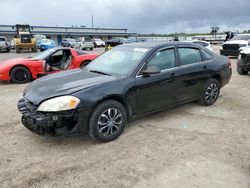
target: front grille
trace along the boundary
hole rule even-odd
[[[21,36],[21,43],[31,43],[31,38],[27,36],[23,36],[22,38]]]
[[[24,99],[21,99],[18,103],[18,108],[21,113],[24,114],[28,112],[36,112],[37,108],[37,106],[33,105],[33,103]]]
[[[239,48],[239,44],[224,44],[223,47],[224,50],[238,50]]]

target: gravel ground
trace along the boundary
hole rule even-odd
[[[18,85],[6,83],[0,83],[1,94],[0,101],[0,187],[120,187],[188,187],[201,187],[250,188],[250,102],[249,98],[250,92],[250,75],[241,76],[236,73],[236,58],[232,59],[233,67],[233,75],[230,83],[221,90],[221,94],[216,104],[207,108],[194,103],[189,104],[155,114],[130,122],[123,133],[117,140],[103,144],[95,142],[87,137],[41,137],[32,133],[21,125],[20,120],[21,116],[16,107],[17,101],[22,97],[22,92],[26,85]],[[29,53],[17,54],[13,53],[7,54],[0,53],[0,61],[17,57],[34,55]],[[95,51],[100,54],[102,49]],[[213,47],[218,52],[219,48]]]

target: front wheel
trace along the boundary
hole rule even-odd
[[[11,79],[12,82],[15,83],[20,84],[29,82],[32,78],[32,76],[30,72],[26,67],[19,66],[14,68],[13,69],[10,73]]]
[[[122,133],[127,122],[127,114],[126,110],[122,104],[114,100],[106,100],[97,106],[91,115],[89,122],[89,133],[90,137],[98,141],[103,142],[107,142],[113,140],[119,136]]]
[[[237,67],[237,71],[239,75],[247,75],[249,71],[247,71],[242,68],[238,66]]]
[[[218,80],[214,79],[211,79],[207,81],[202,91],[201,98],[199,101],[200,104],[204,106],[208,106],[213,105],[216,101],[220,93],[220,82],[219,84]]]

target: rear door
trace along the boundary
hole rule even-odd
[[[201,48],[183,46],[179,46],[177,49],[179,59],[181,76],[181,83],[180,100],[184,101],[187,100],[199,97],[206,81],[210,78],[210,65],[212,61],[212,59],[206,59],[200,49]]]
[[[137,113],[139,114],[149,112],[168,105],[176,103],[178,98],[178,91],[180,87],[179,72],[179,67],[176,66],[176,56],[175,47],[170,48],[162,49],[158,51],[149,59],[145,65],[142,70],[146,69],[147,67],[154,66],[160,68],[161,72],[158,74],[153,74],[147,77],[143,77],[140,73],[136,78],[137,94]]]

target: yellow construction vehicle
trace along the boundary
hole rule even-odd
[[[16,36],[14,40],[15,41],[16,53],[21,53],[22,50],[31,50],[33,52],[37,52],[37,49],[36,40],[33,36],[30,29],[30,25],[17,24],[16,27]]]

